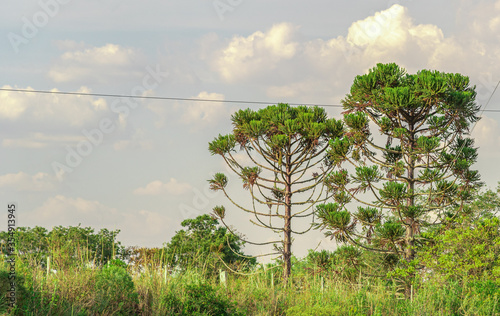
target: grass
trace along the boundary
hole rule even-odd
[[[263,271],[250,275],[229,274],[227,282],[221,285],[217,275],[191,269],[185,272],[176,274],[167,273],[161,268],[146,268],[140,273],[136,273],[118,263],[99,269],[92,269],[82,264],[68,266],[54,274],[32,266],[28,262],[19,260],[16,269],[18,280],[18,307],[9,315],[496,315],[500,314],[500,286],[492,280],[481,280],[465,284],[439,279],[431,279],[416,285],[416,293],[412,300],[404,299],[400,292],[389,282],[378,279],[360,278],[351,282],[333,275],[325,275],[324,280],[307,270],[295,270],[291,282],[285,285],[280,282],[279,269]],[[5,294],[8,283],[6,266],[0,269],[0,288]],[[6,313],[5,301],[1,301],[0,312]]]

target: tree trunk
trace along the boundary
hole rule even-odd
[[[291,210],[291,198],[292,194],[291,181],[291,156],[287,154],[286,158],[285,193],[285,212],[284,225],[283,252],[284,268],[283,275],[285,283],[287,282],[291,273],[291,254],[292,256],[291,248],[292,244],[291,227],[291,221],[292,217]]]
[[[292,256],[291,247],[292,243],[291,236],[291,206],[287,204],[285,211],[285,221],[284,234],[284,238],[283,243],[284,241],[283,253],[284,267],[283,276],[286,283],[291,273],[291,254]]]
[[[408,264],[415,258],[414,241],[414,234],[415,236],[414,226],[415,218],[406,218],[404,222],[405,222],[406,226],[405,247],[405,259]],[[415,182],[414,180],[415,176],[415,161],[414,157],[410,154],[408,158],[408,170],[409,192],[411,194],[407,202],[407,206],[415,206],[415,200],[414,196]],[[409,152],[411,153],[415,152],[416,142],[414,131],[414,124],[410,122],[409,127],[410,132],[409,143],[410,148]],[[408,299],[412,297],[412,289],[411,282],[414,278],[414,274],[411,274],[405,282],[405,297]]]

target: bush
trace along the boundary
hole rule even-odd
[[[95,312],[100,314],[133,315],[138,314],[138,303],[139,305],[138,295],[135,291],[133,282],[131,277],[119,262],[118,265],[110,264],[105,266],[97,276],[95,285],[96,293],[96,304],[94,307]]]
[[[216,315],[220,316],[229,315],[244,315],[244,314],[236,310],[235,304],[227,298],[217,293],[213,287],[205,283],[193,283],[185,286],[185,295],[180,297],[179,295],[179,291],[171,291],[163,297],[162,303],[169,312],[169,314],[176,315],[199,315]]]
[[[421,255],[421,260],[423,264],[433,272],[436,276],[440,276],[447,280],[452,279],[461,281],[466,280],[475,280],[482,279],[500,282],[500,220],[495,218],[470,221],[470,218],[464,218],[457,221],[455,226],[441,234],[430,235],[434,240]]]
[[[0,314],[5,315],[9,307],[10,299],[9,295],[11,280],[7,271],[0,271],[0,291],[1,295],[0,302]],[[16,287],[16,301],[18,308],[26,304],[26,299],[28,296],[24,283],[24,279],[20,275],[16,275],[16,281],[15,279]]]
[[[318,306],[316,305],[312,306],[308,306],[305,304],[301,304],[292,307],[288,309],[286,315],[291,316],[323,316],[338,315],[341,311],[340,306]]]

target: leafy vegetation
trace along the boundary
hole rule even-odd
[[[100,303],[92,308],[97,314],[138,315],[138,295],[135,291],[134,284],[132,278],[128,273],[126,269],[126,264],[120,261],[113,261],[104,267],[96,277],[95,288],[96,301]]]
[[[27,227],[18,227],[15,234],[16,246],[16,253],[24,259],[28,260],[36,265],[45,266],[48,257],[50,253],[51,268],[56,269],[63,269],[75,263],[83,260],[96,265],[103,265],[114,257],[123,259],[126,256],[125,249],[116,238],[120,230],[111,231],[107,229],[101,229],[98,233],[94,233],[94,229],[88,227],[84,228],[79,226],[64,227],[60,226],[54,227],[50,232],[45,228],[37,226],[33,228]],[[7,254],[6,244],[7,246],[8,232],[2,231],[0,234],[0,254]]]
[[[166,246],[165,252],[166,264],[171,268],[188,269],[204,271],[210,274],[218,273],[219,269],[227,270],[227,267],[234,269],[243,270],[250,267],[256,263],[255,258],[245,256],[241,249],[245,245],[243,241],[233,234],[228,232],[227,228],[219,226],[217,219],[205,214],[193,219],[184,220],[181,225],[186,228],[177,232]]]

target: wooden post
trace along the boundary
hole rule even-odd
[[[320,279],[321,283],[321,291],[323,294],[324,290],[324,287],[325,283],[324,278],[322,275]]]
[[[274,289],[274,273],[272,269],[271,272],[271,288]]]
[[[50,269],[50,256],[48,256],[47,259],[47,276],[49,275]]]
[[[219,272],[220,270],[220,276],[219,274],[220,279],[220,283],[224,285],[226,288],[227,286],[227,282],[226,284],[227,278],[227,272],[220,269]]]

